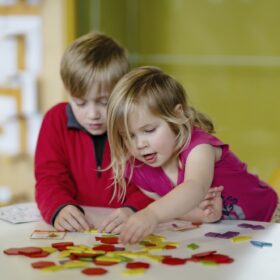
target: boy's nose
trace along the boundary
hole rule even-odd
[[[98,109],[96,107],[92,106],[93,107],[89,108],[88,113],[89,114],[87,114],[90,119],[98,119],[100,117],[100,113]]]

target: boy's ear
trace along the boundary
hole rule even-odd
[[[174,112],[178,115],[181,116],[185,115],[184,114],[183,108],[181,104],[177,104],[174,108]]]

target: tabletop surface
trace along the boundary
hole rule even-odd
[[[196,229],[190,230],[183,232],[175,232],[164,226],[157,230],[156,234],[162,235],[166,237],[166,241],[172,241],[179,242],[180,246],[176,249],[157,252],[153,252],[153,254],[170,254],[174,257],[186,258],[197,253],[215,250],[220,254],[226,255],[234,259],[234,263],[211,266],[204,265],[200,263],[188,262],[183,265],[171,266],[152,261],[147,261],[152,265],[144,274],[135,276],[125,276],[120,273],[126,268],[124,263],[105,268],[110,272],[99,278],[104,280],[111,279],[117,280],[126,278],[141,279],[147,280],[152,279],[170,280],[175,277],[176,280],[185,279],[211,279],[215,280],[224,279],[231,280],[266,279],[273,280],[279,279],[280,275],[280,224],[242,221],[223,221],[223,222],[212,224],[204,224]],[[9,280],[12,279],[30,280],[51,279],[85,279],[89,277],[81,273],[81,269],[69,269],[56,272],[44,272],[32,268],[31,263],[42,259],[33,259],[21,256],[7,256],[2,251],[8,248],[33,246],[44,247],[61,240],[49,240],[29,239],[33,230],[37,229],[41,230],[53,228],[42,221],[36,222],[17,224],[13,224],[0,220],[0,271],[1,279]],[[255,247],[248,241],[239,243],[235,243],[228,239],[215,238],[204,236],[209,232],[224,233],[228,231],[238,231],[242,235],[251,236],[253,240],[272,243],[272,247]],[[83,244],[91,247],[95,242],[95,234],[89,233],[67,233],[62,241],[71,241],[77,244]],[[85,207],[86,215],[98,224],[111,211],[110,209]],[[266,228],[261,230],[256,230],[248,228],[240,228],[238,225],[245,222],[255,225],[262,225]],[[58,262],[58,255],[55,253],[44,259]],[[193,251],[186,247],[191,243],[199,244],[199,248]],[[133,246],[131,246],[127,250],[133,250]]]

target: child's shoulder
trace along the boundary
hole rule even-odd
[[[45,114],[45,118],[58,118],[56,117],[66,118],[66,110],[68,103],[66,102],[62,102],[60,103],[59,103],[50,108]]]
[[[222,142],[219,138],[210,133],[198,128],[193,128],[190,140],[187,146],[185,146],[185,149],[192,149],[198,145],[203,144],[207,144],[218,147],[221,146],[225,146],[226,144]]]

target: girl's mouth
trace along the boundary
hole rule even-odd
[[[144,157],[144,158],[147,163],[152,164],[156,162],[157,158],[157,154],[155,153],[150,153],[142,156]]]

